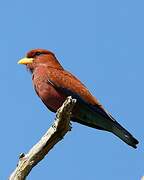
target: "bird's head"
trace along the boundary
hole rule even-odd
[[[40,66],[51,67],[59,69],[63,69],[63,68],[58,61],[55,56],[54,53],[53,53],[50,51],[42,49],[34,49],[30,51],[25,55],[27,56],[18,61],[18,64],[22,64],[27,66],[27,67],[32,73],[35,69],[35,68]]]

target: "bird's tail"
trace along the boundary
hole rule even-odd
[[[100,130],[104,130],[110,132],[111,132],[121,139],[123,141],[134,148],[137,148],[138,140],[137,140],[124,128],[112,117],[109,113],[105,112],[107,114],[103,115],[98,112],[91,111],[91,110],[85,107],[86,108],[80,108],[76,118],[72,120],[75,121],[84,125],[95,128]]]
[[[113,121],[112,124],[112,132],[118,137],[126,143],[134,148],[137,148],[136,144],[137,145],[138,144],[138,140],[136,139],[124,128],[116,121]]]

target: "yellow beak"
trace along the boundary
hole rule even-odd
[[[20,59],[18,62],[18,64],[23,64],[24,65],[33,63],[33,58],[25,58],[27,57]]]

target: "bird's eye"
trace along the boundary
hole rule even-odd
[[[35,56],[39,56],[43,53],[40,52],[37,52],[36,51]]]

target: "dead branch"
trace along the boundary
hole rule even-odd
[[[28,175],[34,166],[36,166],[48,153],[53,147],[53,146],[61,140],[62,140],[66,133],[71,130],[70,122],[70,118],[71,118],[73,108],[76,102],[76,100],[71,98],[72,97],[68,97],[61,107],[59,109],[56,114],[56,118],[53,124],[48,130],[45,134],[36,145],[33,146],[27,154],[22,153],[19,158],[19,160],[18,164],[16,168],[12,173],[9,178],[9,180],[25,180]]]

